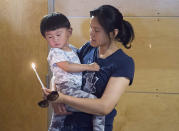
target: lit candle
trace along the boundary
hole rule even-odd
[[[34,70],[35,73],[42,87],[43,90],[45,87],[42,82],[36,70],[36,67],[34,63],[31,64],[33,65],[31,65],[33,70]]]

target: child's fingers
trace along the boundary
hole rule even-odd
[[[52,91],[50,89],[44,88],[43,91],[44,95],[49,95]]]

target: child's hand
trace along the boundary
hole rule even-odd
[[[89,64],[90,68],[89,72],[90,71],[99,71],[100,68],[98,64],[94,62],[94,63]]]
[[[53,91],[49,90],[51,89],[45,88],[43,89],[42,89],[44,94],[44,98],[45,97],[51,93]]]

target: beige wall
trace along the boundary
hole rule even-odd
[[[73,35],[70,42],[79,47],[84,43],[89,40],[89,11],[103,4],[110,4],[115,6],[122,11],[126,20],[130,21],[134,27],[136,36],[136,38],[133,44],[133,48],[126,52],[135,59],[136,69],[134,82],[132,86],[128,88],[125,94],[121,98],[117,106],[118,114],[114,123],[114,131],[179,131],[179,107],[178,103],[179,99],[179,87],[178,89],[179,81],[178,82],[179,74],[179,43],[178,45],[179,37],[179,20],[178,16],[179,12],[179,0],[173,0],[137,0],[133,1],[129,0],[80,0],[76,1],[72,0],[55,0],[55,11],[59,11],[67,15],[72,23],[73,31]]]
[[[42,109],[37,106],[37,102],[42,98],[42,95],[39,82],[37,80],[34,73],[31,68],[31,62],[36,62],[38,71],[44,83],[47,72],[47,64],[46,60],[47,54],[47,46],[45,42],[42,38],[39,31],[39,25],[41,17],[47,13],[47,0],[1,0],[0,3],[0,131],[43,131],[47,130],[47,109]]]

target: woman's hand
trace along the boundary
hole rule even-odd
[[[69,115],[73,113],[71,112],[67,112],[67,111],[64,104],[60,103],[61,104],[57,103],[52,103],[52,105],[55,115]]]

